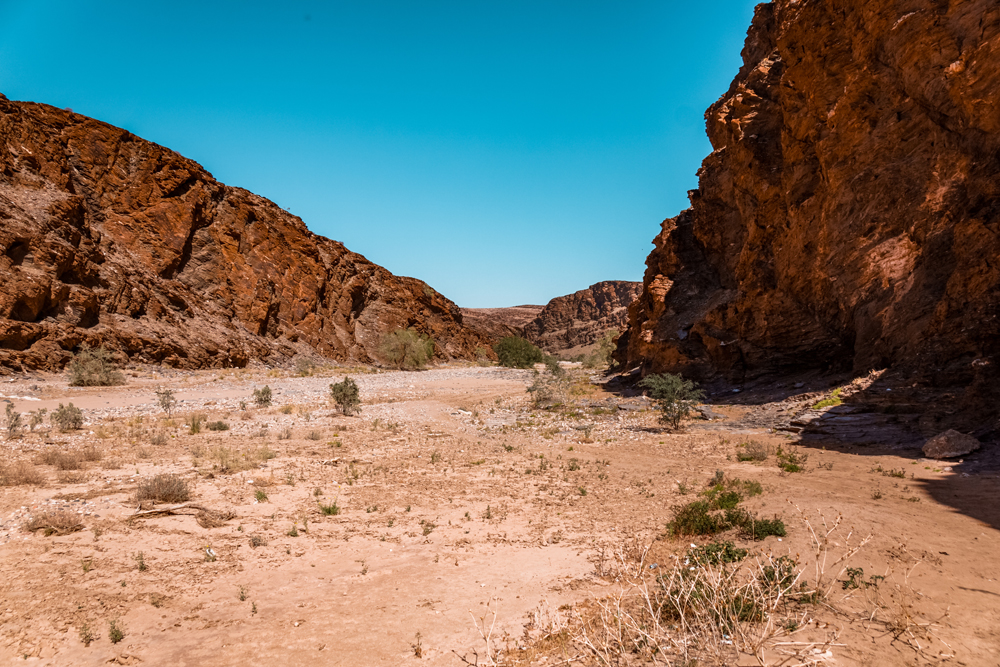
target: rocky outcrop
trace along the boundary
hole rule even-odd
[[[623,281],[604,281],[569,295],[554,298],[540,311],[534,320],[524,325],[524,337],[544,350],[553,353],[576,351],[596,343],[607,330],[618,332],[625,326],[629,306],[642,292],[642,283]]]
[[[463,322],[468,326],[478,331],[489,339],[491,344],[509,336],[524,337],[524,326],[533,320],[544,307],[540,305],[522,305],[505,308],[462,308]]]
[[[631,306],[627,333],[620,340],[617,358],[629,368],[735,382],[807,368],[833,368],[858,372],[887,367],[914,369],[940,384],[970,384],[997,375],[1000,323],[1000,8],[994,1],[980,0],[952,3],[918,0],[902,3],[885,0],[776,1],[758,6],[743,51],[743,65],[728,91],[705,114],[713,150],[701,165],[698,189],[690,192],[691,208],[664,222],[648,259],[642,296]]]
[[[0,369],[60,368],[80,344],[103,344],[137,361],[160,362],[182,368],[241,366],[253,359],[279,361],[298,352],[315,352],[335,360],[372,361],[382,334],[396,327],[411,326],[434,338],[438,357],[473,357],[476,347],[486,344],[481,335],[463,325],[458,307],[420,280],[395,276],[334,241],[310,233],[301,220],[260,196],[218,182],[198,164],[119,128],[45,105],[10,101],[0,98]]]

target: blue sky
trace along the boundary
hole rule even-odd
[[[740,52],[755,3],[739,0],[693,2],[518,2],[419,2],[211,2],[0,0],[0,91],[12,99],[44,102],[118,125],[202,163],[218,180],[262,194],[299,216],[315,232],[337,240],[397,274],[421,278],[463,307],[491,307],[544,302],[606,279],[640,280],[660,222],[684,209],[700,162],[711,149],[704,132],[703,110],[726,90],[740,63]]]

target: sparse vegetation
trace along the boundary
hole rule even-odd
[[[82,428],[84,420],[82,410],[75,407],[71,401],[66,407],[61,402],[58,408],[50,414],[50,421],[59,428],[60,431],[65,432]]]
[[[7,439],[13,439],[20,438],[23,431],[23,422],[21,414],[14,409],[12,404],[8,402],[6,405],[6,421]]]
[[[777,461],[778,467],[786,473],[794,473],[804,471],[804,466],[809,455],[800,454],[795,452],[786,452],[779,446],[775,454]]]
[[[501,366],[512,368],[528,368],[545,360],[544,352],[524,338],[514,336],[510,336],[502,339],[493,346]]]
[[[267,546],[268,542],[264,537],[257,535],[252,535],[249,539],[249,543],[252,548],[257,548],[263,546]]]
[[[329,385],[331,398],[336,402],[343,414],[347,416],[351,415],[359,409],[361,403],[360,398],[359,389],[355,381],[349,377],[345,377],[345,379],[341,382]]]
[[[770,454],[770,448],[764,443],[753,440],[749,440],[740,445],[737,454],[737,460],[741,462],[756,461],[756,462],[765,461]]]
[[[823,399],[812,405],[812,409],[820,409],[837,406],[842,404],[841,393],[844,387],[838,387],[832,391],[830,395],[827,398]]]
[[[224,421],[218,420],[216,421],[206,422],[206,427],[209,431],[218,432],[224,431],[228,431],[230,428],[229,424]]]
[[[91,348],[84,344],[68,365],[69,379],[70,386],[112,386],[125,384],[125,378],[111,353],[102,346],[95,348]]]
[[[84,623],[81,627],[79,633],[80,638],[85,647],[89,647],[92,642],[95,641],[96,637],[92,630],[90,628],[88,624]]]
[[[135,495],[136,502],[149,501],[171,503],[179,503],[188,501],[191,497],[191,492],[187,481],[176,474],[158,474],[151,478],[145,479],[139,482]]]
[[[434,349],[434,344],[430,337],[411,328],[406,329],[397,329],[386,334],[382,339],[379,346],[379,355],[386,363],[399,369],[414,370],[423,368],[433,357]]]
[[[608,366],[611,361],[611,356],[615,348],[615,340],[618,336],[619,332],[615,330],[608,330],[600,338],[594,351],[584,357],[582,361],[585,368],[602,368]]]
[[[265,385],[264,387],[253,391],[253,400],[256,406],[261,408],[270,406],[272,403],[272,391],[269,386]]]
[[[177,402],[173,390],[166,388],[158,388],[155,393],[159,407],[167,414],[168,418],[170,418],[177,404]]]
[[[43,531],[45,536],[69,534],[83,529],[84,525],[78,515],[67,510],[49,510],[37,514],[25,524],[25,528],[28,532]]]
[[[268,502],[268,496],[266,492],[262,489],[256,489],[254,494],[255,500],[259,503]]]
[[[324,504],[320,501],[318,504],[320,510],[323,515],[330,516],[340,515],[341,509],[335,500],[328,504]]]
[[[121,642],[126,636],[124,628],[120,623],[119,619],[114,619],[109,622],[109,640],[114,644]]]
[[[638,384],[649,391],[651,397],[656,400],[661,413],[661,420],[675,430],[679,428],[681,420],[688,415],[697,402],[703,399],[704,394],[693,381],[687,380],[678,375],[666,373],[660,375],[652,374],[645,377]]]

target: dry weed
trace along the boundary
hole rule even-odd
[[[7,466],[0,466],[0,486],[39,485],[44,484],[45,480],[44,475],[40,472],[33,465],[26,461],[20,461]]]
[[[190,499],[191,492],[187,481],[177,475],[169,474],[160,474],[151,478],[140,481],[135,494],[135,501],[140,503],[145,500],[175,503],[184,502]]]
[[[26,531],[31,532],[42,530],[46,536],[55,535],[63,535],[82,530],[84,526],[79,516],[66,510],[53,510],[44,512],[35,516],[24,525]]]

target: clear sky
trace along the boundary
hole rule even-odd
[[[463,307],[492,307],[542,302],[607,279],[640,280],[660,222],[687,207],[686,190],[696,187],[696,169],[711,149],[704,132],[703,110],[726,90],[739,67],[742,44],[756,3],[747,0],[559,2],[536,0],[215,2],[0,0],[0,90],[11,99],[44,102],[115,124],[200,162],[220,181],[264,195],[302,218],[311,230],[337,240],[397,274],[421,278]]]

